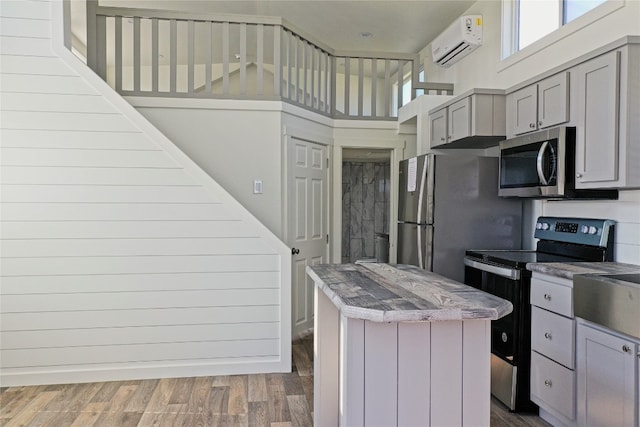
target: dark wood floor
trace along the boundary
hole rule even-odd
[[[13,426],[119,426],[257,426],[280,427],[312,426],[313,400],[313,345],[312,336],[293,342],[293,372],[284,374],[264,374],[149,380],[4,388],[0,389],[0,425],[8,427]],[[492,402],[491,426],[549,426],[535,415],[511,415],[500,403]]]

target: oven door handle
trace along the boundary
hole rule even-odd
[[[513,280],[519,280],[521,275],[520,270],[506,267],[502,267],[484,263],[472,260],[468,258],[464,258],[464,265],[470,267],[493,274]]]

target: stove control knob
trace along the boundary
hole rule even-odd
[[[542,230],[549,230],[550,226],[549,223],[545,223],[547,222],[543,223],[542,222],[541,228],[542,226]]]
[[[594,226],[590,226],[588,232],[588,233],[593,235],[597,233],[597,228]]]
[[[582,225],[581,227],[581,231],[583,234],[587,234],[589,230],[589,227],[585,225]]]
[[[538,222],[536,224],[536,229],[540,230],[541,228],[542,230],[542,223]]]

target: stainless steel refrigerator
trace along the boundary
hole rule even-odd
[[[454,154],[448,155],[429,154],[402,161],[399,165],[399,200],[397,258],[398,263],[415,265],[461,282],[465,279],[463,259],[467,249],[521,249],[522,200],[498,198],[498,158]]]

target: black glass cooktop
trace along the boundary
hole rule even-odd
[[[533,250],[466,250],[466,256],[480,260],[489,263],[524,269],[527,263],[560,262],[578,262],[580,259],[564,256],[544,253]]]

